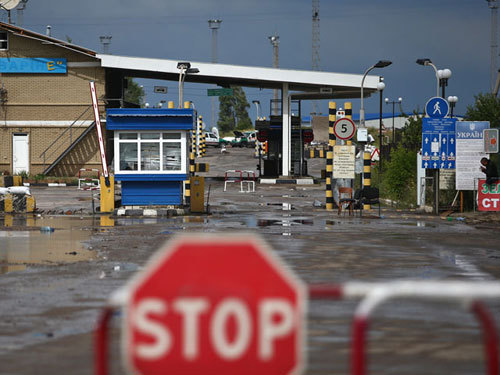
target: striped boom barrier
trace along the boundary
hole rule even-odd
[[[329,140],[328,151],[326,155],[326,210],[332,211],[334,207],[333,188],[333,151],[336,141],[336,137],[334,131],[334,124],[336,120],[336,102],[329,102]]]
[[[363,187],[370,187],[371,185],[371,154],[368,152],[364,152],[363,155]],[[364,210],[368,210],[372,207],[368,204],[364,204],[363,207]]]

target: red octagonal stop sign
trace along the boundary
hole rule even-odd
[[[245,235],[233,236],[209,235],[195,236],[179,236],[167,243],[142,272],[131,283],[125,319],[125,356],[130,371],[135,374],[157,374],[161,373],[178,374],[294,374],[302,372],[304,347],[305,287],[267,248],[259,239]]]

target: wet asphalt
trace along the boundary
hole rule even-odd
[[[72,215],[43,215],[30,221],[17,217],[0,229],[0,315],[0,374],[92,374],[92,331],[98,315],[110,294],[140,269],[159,246],[177,233],[196,232],[221,233],[245,232],[260,235],[290,267],[307,283],[342,283],[350,281],[385,281],[398,279],[487,281],[500,279],[500,261],[499,230],[493,227],[478,228],[457,220],[447,221],[434,216],[383,208],[381,218],[376,210],[360,216],[338,215],[316,205],[324,202],[324,185],[258,185],[255,193],[240,193],[236,186],[223,193],[223,182],[208,179],[205,184],[210,185],[210,214],[167,218],[115,218],[113,226],[103,226],[99,217],[88,215],[89,203],[87,194],[63,187],[54,196],[64,197],[65,205],[47,198],[38,205],[48,210],[65,210],[69,205],[74,211]],[[395,300],[376,310],[369,334],[369,374],[477,374],[484,373],[484,357],[479,326],[471,314],[461,304]],[[341,301],[313,300],[309,302],[307,350],[307,374],[348,374],[352,316],[358,301]],[[113,318],[113,373],[122,373],[118,352],[120,312]],[[235,151],[243,164],[256,163],[244,150]],[[497,321],[500,316],[500,302],[488,303]],[[40,187],[38,197],[49,197],[54,190]],[[40,233],[41,226],[52,226],[55,232]],[[221,169],[220,154],[211,153]]]

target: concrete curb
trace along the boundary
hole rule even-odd
[[[114,215],[120,217],[126,216],[137,217],[145,216],[146,217],[165,217],[182,216],[187,214],[190,212],[186,209],[162,209],[140,208],[120,208],[114,210]]]
[[[79,185],[76,183],[23,183],[23,186],[30,187],[30,186],[39,187],[76,187]]]
[[[313,185],[315,184],[315,180],[311,178],[307,178],[287,179],[271,179],[261,178],[259,181],[260,184],[287,184],[308,185]]]

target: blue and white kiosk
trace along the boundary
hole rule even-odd
[[[188,162],[188,141],[190,133],[193,128],[195,117],[193,109],[161,109],[122,108],[107,110],[107,129],[114,131],[114,166],[115,180],[121,181],[122,189],[122,205],[182,205],[183,181],[187,180],[189,175]]]

